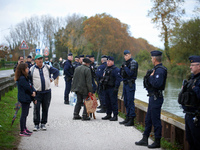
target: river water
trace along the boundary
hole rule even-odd
[[[163,92],[164,96],[164,102],[162,106],[162,109],[169,112],[181,117],[184,117],[183,109],[180,108],[180,104],[178,104],[178,93],[180,92],[182,84],[182,79],[178,78],[170,77],[168,76],[166,83],[165,91]],[[145,74],[145,72],[139,72],[138,77],[136,81],[136,87],[135,98],[148,103],[149,96],[148,98],[147,93],[146,89],[144,89],[143,84],[143,78]],[[119,95],[121,95],[122,91],[122,86],[120,86]]]

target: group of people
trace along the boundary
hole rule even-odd
[[[75,57],[75,62],[72,63],[73,59],[73,54],[69,52],[68,57],[63,66],[65,82],[64,104],[69,104],[69,95],[70,91],[77,93],[77,102],[74,108],[73,117],[74,120],[90,120],[90,116],[88,116],[84,103],[84,99],[88,96],[88,93],[93,93],[97,92],[100,100],[100,104],[98,113],[106,113],[106,117],[102,117],[102,120],[118,121],[118,90],[121,82],[123,81],[123,91],[124,103],[126,110],[126,119],[118,124],[129,126],[134,126],[134,118],[136,117],[134,100],[135,96],[136,86],[135,82],[137,78],[138,67],[138,63],[133,59],[129,50],[124,50],[124,61],[120,68],[116,67],[114,61],[114,57],[105,55],[101,56],[101,65],[97,66],[96,67],[94,55],[80,55]],[[29,64],[21,63],[18,65],[16,70],[15,79],[18,83],[18,89],[24,88],[24,90],[21,94],[19,89],[18,98],[21,103],[22,101],[22,115],[20,120],[21,126],[21,134],[29,134],[29,131],[24,123],[28,113],[28,108],[30,104],[31,100],[34,100],[34,122],[35,126],[33,130],[38,131],[40,122],[42,129],[46,130],[45,124],[47,123],[48,109],[51,98],[50,82],[57,78],[59,73],[58,69],[53,67],[48,64],[43,64],[43,56],[37,55],[35,59],[36,64],[31,67],[29,72],[27,68]],[[162,52],[157,50],[151,52],[151,60],[154,66],[154,68],[148,71],[144,79],[144,86],[148,93],[149,99],[148,108],[145,119],[145,130],[143,134],[143,138],[134,144],[140,146],[148,146],[148,148],[159,148],[162,135],[161,114],[161,108],[164,100],[163,95],[163,90],[164,92],[167,76],[167,68],[162,65]],[[191,56],[189,59],[191,64],[190,68],[193,77],[183,85],[183,89],[179,95],[179,101],[183,108],[186,115],[185,119],[186,131],[186,137],[192,150],[200,146],[200,93],[200,56]],[[153,126],[154,130],[155,141],[150,145],[147,143]],[[40,104],[42,104],[43,109],[42,119],[40,119]],[[84,108],[82,116],[79,115],[82,105]],[[20,96],[24,92],[30,96]],[[29,104],[29,105],[23,105],[25,99]],[[53,78],[49,78],[51,74],[53,74]],[[20,84],[24,82],[28,84]],[[188,101],[193,101],[188,104]]]

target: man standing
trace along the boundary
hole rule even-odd
[[[45,56],[45,60],[44,64],[46,64],[52,66],[52,63],[47,59],[49,59],[48,56]]]
[[[105,99],[105,95],[104,91],[105,92],[102,88],[102,84],[101,86],[100,82],[103,78],[104,69],[107,67],[107,56],[105,55],[104,54],[101,58],[101,63],[102,63],[97,69],[96,74],[96,78],[98,86],[98,94],[100,101],[100,107],[98,107],[102,109],[96,112],[99,113],[105,113],[106,111],[106,104]]]
[[[79,55],[79,62],[81,66],[84,58],[84,55]]]
[[[73,80],[72,85],[72,91],[76,93],[77,95],[77,102],[74,109],[74,116],[73,118],[74,120],[81,119],[81,116],[79,114],[81,107],[81,106],[83,103],[83,99],[87,98],[88,94],[88,93],[93,91],[92,88],[92,78],[91,71],[89,67],[91,62],[89,59],[85,58],[83,60],[83,64],[79,67],[76,68],[75,71]],[[82,120],[90,120],[90,118],[87,114],[85,104],[84,106],[83,114],[82,116]]]
[[[71,53],[68,54],[68,59],[66,61],[64,65],[64,72],[65,78],[64,76],[65,80],[65,87],[64,100],[64,104],[69,104],[69,94],[71,89],[71,85],[74,71],[74,69],[72,65],[73,58],[73,54]]]
[[[134,124],[134,118],[136,117],[135,110],[135,106],[134,101],[136,86],[135,81],[137,78],[138,67],[138,63],[134,60],[131,57],[130,51],[129,50],[125,50],[124,53],[124,57],[125,61],[122,65],[121,70],[120,68],[121,75],[123,78],[123,87],[124,105],[125,105],[127,114],[126,113],[126,118],[124,121],[120,122],[120,124],[124,124],[126,126],[133,126]]]
[[[190,56],[189,59],[191,64],[190,67],[192,75],[190,80],[185,82],[181,91],[179,95],[179,101],[178,101],[182,106],[184,110],[184,113],[186,113],[185,118],[185,122],[186,138],[189,144],[190,148],[190,150],[198,150],[200,147],[200,56]]]
[[[32,58],[29,54],[29,56],[27,56],[27,60],[26,62],[28,65],[29,70],[33,65],[32,64]]]
[[[72,65],[74,68],[74,69],[82,64],[79,63],[79,56],[75,56],[75,62],[72,63]]]
[[[105,89],[105,95],[107,111],[106,112],[107,115],[101,119],[104,120],[117,121],[118,119],[118,89],[120,85],[120,83],[122,79],[120,75],[120,69],[115,66],[114,63],[114,58],[109,56],[108,55],[107,66],[105,69],[101,83],[103,85],[103,89]],[[113,112],[113,118],[111,115]]]
[[[23,56],[19,56],[18,59],[18,61],[15,65],[13,69],[15,73],[15,71],[16,69],[19,63],[20,64],[22,62],[24,62],[24,57]]]
[[[146,80],[148,81],[144,82],[144,86],[147,90],[148,91],[149,101],[147,113],[145,119],[145,130],[143,134],[143,138],[138,142],[135,142],[136,145],[144,146],[148,146],[148,148],[160,148],[160,142],[162,130],[161,120],[160,117],[161,113],[161,109],[163,102],[164,101],[162,92],[165,88],[165,86],[167,75],[167,70],[164,66],[163,67],[161,62],[162,58],[162,52],[155,50],[156,51],[151,51],[151,59],[154,66],[154,68],[150,71],[148,71],[146,76],[144,78],[148,79]],[[148,145],[148,138],[150,134],[152,128],[152,124],[154,128],[154,133],[155,139],[154,143],[152,145]]]
[[[41,122],[41,128],[42,130],[46,130],[46,126],[45,125],[47,122],[48,114],[48,110],[50,105],[51,97],[51,93],[50,82],[51,82],[58,77],[59,73],[59,71],[55,68],[48,65],[44,65],[43,62],[43,56],[41,55],[36,55],[35,58],[36,65],[32,66],[30,69],[29,75],[37,94],[35,98],[36,101],[37,99],[37,103],[34,106],[34,125],[35,123],[34,131],[38,131],[39,129],[39,125]],[[40,121],[40,105],[42,105],[42,118]],[[53,74],[53,78],[50,78],[50,75]]]
[[[93,92],[94,94],[97,88],[97,86],[95,82],[96,74],[96,64],[94,62],[95,60],[94,55],[88,55],[89,58],[91,62],[90,65],[90,67],[92,75],[92,84],[93,88]]]

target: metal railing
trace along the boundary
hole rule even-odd
[[[0,99],[1,101],[1,97],[5,95],[5,93],[6,93],[10,90],[12,90],[15,86],[16,88],[16,82],[14,80],[14,74],[13,74],[8,77],[4,77],[0,78]]]

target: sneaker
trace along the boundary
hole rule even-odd
[[[32,130],[34,131],[38,131],[39,129],[39,125],[35,125],[34,129]]]
[[[32,132],[27,129],[24,130],[29,134],[30,134],[34,133]]]
[[[32,135],[30,134],[29,134],[25,131],[21,131],[19,135],[22,136],[26,136],[27,137]]]
[[[45,124],[41,124],[41,129],[43,130],[47,130],[47,127],[46,129]]]

